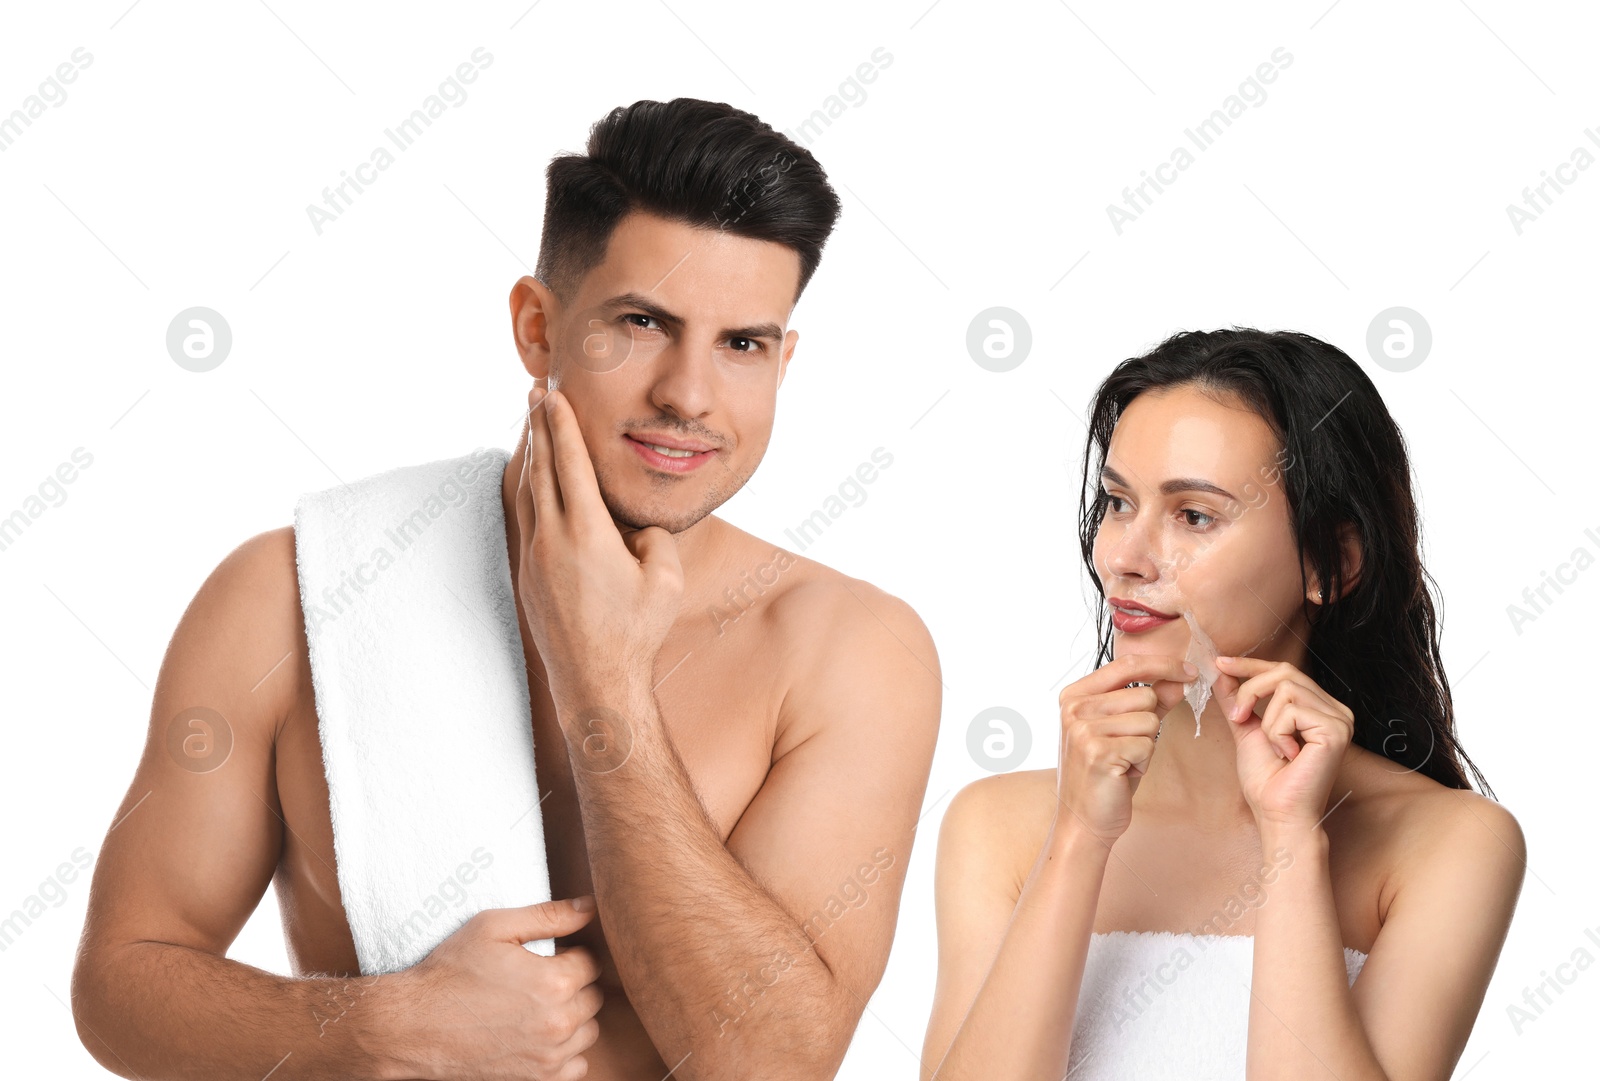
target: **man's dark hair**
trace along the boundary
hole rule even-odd
[[[613,110],[591,128],[585,152],[558,155],[548,164],[545,214],[536,276],[563,301],[569,300],[586,274],[602,262],[616,224],[632,211],[644,211],[696,227],[724,229],[739,236],[780,243],[798,252],[801,264],[796,301],[817,268],[823,248],[841,211],[841,203],[812,154],[753,115],[723,103],[678,97],[666,103],[646,99]]]

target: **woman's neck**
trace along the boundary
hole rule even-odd
[[[1142,809],[1217,829],[1233,824],[1254,826],[1254,815],[1243,795],[1238,776],[1234,724],[1223,714],[1222,685],[1227,682],[1230,691],[1239,686],[1225,675],[1212,689],[1202,713],[1197,738],[1193,709],[1183,700],[1166,713],[1151,762],[1134,796],[1135,815]],[[1287,661],[1303,671],[1310,628],[1302,614],[1242,652],[1248,656]],[[1271,696],[1257,700],[1257,713],[1263,713]]]
[[[1133,798],[1136,819],[1142,809],[1203,825],[1221,826],[1238,821],[1253,821],[1253,815],[1241,790],[1237,770],[1234,734],[1218,700],[1213,696],[1202,712],[1198,738],[1195,731],[1193,711],[1187,702],[1181,702],[1165,715],[1152,758]]]

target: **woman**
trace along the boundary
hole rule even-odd
[[[1305,334],[1239,329],[1179,334],[1117,367],[1095,395],[1085,451],[1079,539],[1100,597],[1098,669],[1062,690],[1060,768],[988,777],[961,790],[944,815],[937,866],[938,983],[923,1055],[923,1079],[1244,1078],[1256,1078],[1422,1079],[1448,1077],[1469,1036],[1506,935],[1526,867],[1522,833],[1457,743],[1402,436],[1370,380],[1344,352]],[[1490,798],[1470,792],[1465,764]]]

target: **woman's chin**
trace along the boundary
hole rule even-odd
[[[1130,633],[1114,629],[1112,634],[1113,658],[1129,655],[1170,655],[1183,656],[1190,638],[1188,627],[1184,620],[1177,620],[1166,625],[1137,633]]]

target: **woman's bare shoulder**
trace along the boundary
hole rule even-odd
[[[957,792],[946,811],[941,829],[941,862],[966,864],[980,857],[990,872],[1002,872],[1020,888],[1036,859],[1053,822],[1057,805],[1056,770],[1050,769],[1016,771],[984,777],[969,783]]]
[[[1328,816],[1329,837],[1372,854],[1381,867],[1382,886],[1378,909],[1385,914],[1399,890],[1414,876],[1436,873],[1440,865],[1460,861],[1524,866],[1526,850],[1521,828],[1512,812],[1500,803],[1474,791],[1452,788],[1416,770],[1408,769],[1379,754],[1356,746],[1331,799],[1341,799],[1340,787],[1351,793],[1343,810],[1335,806]]]
[[[1375,752],[1352,744],[1349,761],[1341,771],[1330,799],[1337,801],[1342,797],[1341,789],[1348,791],[1351,805],[1362,810],[1371,820],[1368,824],[1381,824],[1406,835],[1408,839],[1438,837],[1440,825],[1465,815],[1484,815],[1502,825],[1515,820],[1501,804],[1474,791],[1452,788],[1415,769],[1407,768]],[[1330,825],[1338,807],[1330,803]]]
[[[1027,823],[1038,823],[1047,827],[1057,803],[1057,772],[1054,768],[1015,771],[987,776],[967,784],[953,798],[950,812],[955,814],[957,804],[962,804],[962,813],[990,821],[1008,821],[1017,827]]]

